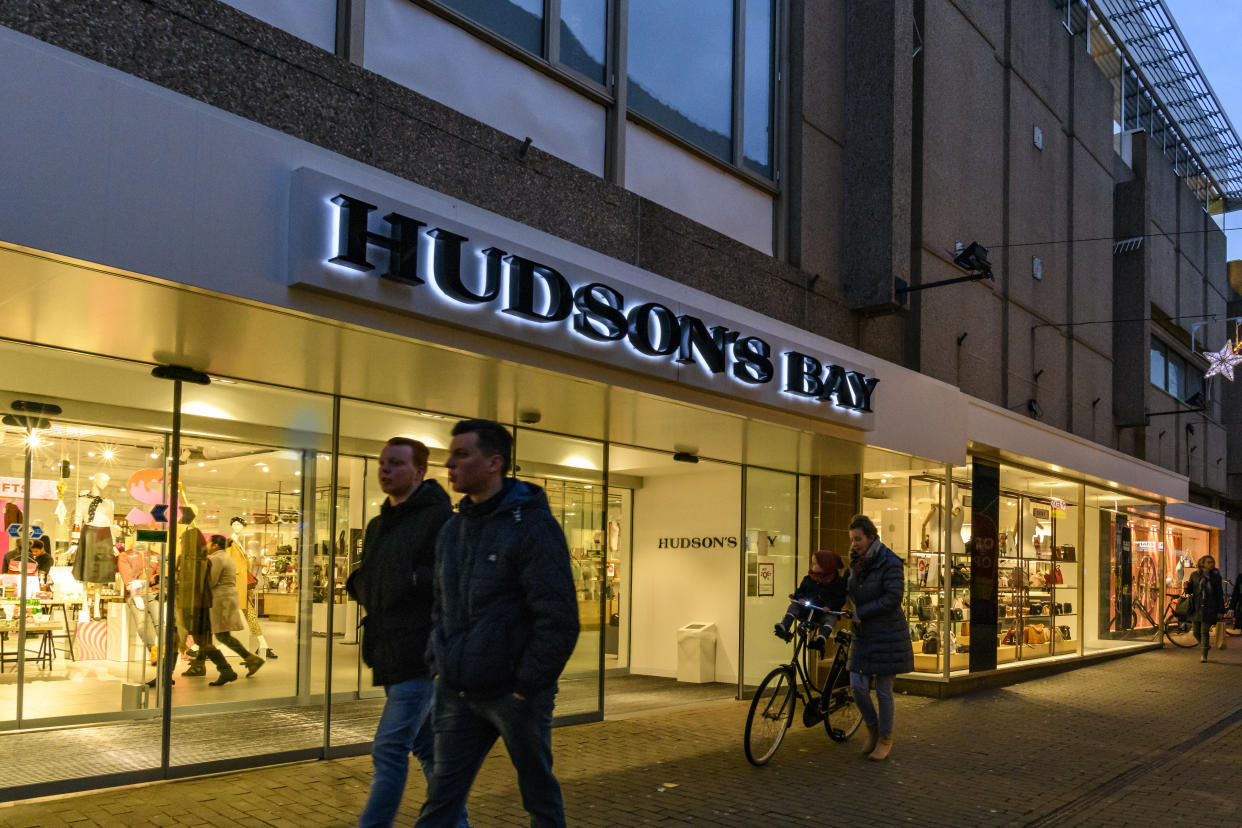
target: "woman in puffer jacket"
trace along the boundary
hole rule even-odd
[[[884,760],[892,748],[894,716],[893,685],[895,675],[913,670],[913,654],[907,620],[901,606],[904,589],[904,569],[902,560],[879,540],[877,530],[870,518],[858,514],[849,523],[851,543],[851,561],[848,592],[854,603],[854,636],[849,665],[853,693],[867,727],[869,740],[864,752],[873,760]],[[878,712],[871,700],[870,683],[874,679]]]

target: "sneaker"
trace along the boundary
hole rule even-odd
[[[774,625],[774,632],[776,636],[786,642],[792,641],[793,633],[785,628],[784,626],[779,623]]]
[[[274,651],[270,648],[266,648],[265,657],[268,660],[274,660],[278,658]]]

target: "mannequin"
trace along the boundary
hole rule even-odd
[[[92,618],[97,619],[102,617],[100,605],[100,587],[113,583],[116,571],[115,550],[113,540],[114,502],[105,494],[111,478],[106,473],[98,472],[92,478],[92,487],[77,497],[75,521],[80,531],[78,546],[72,569],[74,578],[84,584]]]
[[[921,548],[935,552],[940,551],[943,527],[944,510],[941,504],[933,501],[929,506],[929,510],[922,523],[922,534],[923,544]]]
[[[954,497],[950,515],[950,541],[956,551],[960,549],[965,545],[961,535],[965,520],[965,510],[960,497]]]
[[[262,632],[257,613],[257,599],[256,590],[257,582],[250,583],[251,577],[249,559],[243,543],[243,533],[246,526],[246,520],[238,515],[230,520],[231,533],[228,549],[228,553],[237,569],[237,589],[250,634],[258,640],[258,649],[266,659],[276,659],[277,656],[269,646]]]
[[[159,558],[150,554],[145,543],[137,543],[118,554],[117,562],[118,578],[121,582],[121,591],[125,596],[131,622],[137,630],[139,637],[149,652],[150,664],[156,666],[158,654],[158,637],[160,628],[157,605],[158,595],[153,583],[158,581]]]

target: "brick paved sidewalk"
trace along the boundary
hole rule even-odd
[[[554,730],[554,750],[571,826],[619,826],[697,823],[716,827],[835,823],[879,825],[1129,825],[1184,824],[1192,812],[1197,827],[1238,825],[1232,758],[1242,746],[1242,647],[1236,638],[1230,651],[1213,651],[1211,663],[1199,664],[1197,651],[1165,649],[1000,689],[947,700],[898,697],[896,748],[888,763],[870,763],[860,759],[858,738],[842,746],[829,741],[821,728],[794,727],[770,765],[753,769],[743,757],[740,741],[748,704],[736,702]],[[349,826],[365,801],[370,773],[369,757],[297,764],[0,807],[0,824],[8,826]],[[486,762],[468,805],[476,827],[528,824],[506,756],[497,748]],[[398,824],[412,825],[424,793],[422,776],[413,772]]]

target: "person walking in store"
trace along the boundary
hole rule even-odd
[[[237,585],[239,576],[234,562],[228,551],[229,538],[218,534],[212,536],[209,543],[209,561],[208,584],[211,590],[211,604],[210,609],[211,629],[217,641],[226,646],[241,657],[247,670],[247,678],[252,677],[265,663],[264,659],[248,651],[245,647],[232,633],[247,628],[240,610],[240,598]],[[235,680],[237,676],[236,672],[224,682]]]
[[[893,743],[894,715],[893,681],[896,675],[913,670],[913,653],[907,620],[901,605],[904,589],[904,570],[902,560],[879,540],[877,530],[871,519],[858,514],[850,521],[851,565],[847,589],[854,603],[853,627],[854,636],[849,665],[853,695],[863,717],[869,736],[864,752],[872,761],[888,758]],[[878,713],[871,699],[870,684],[874,681]]]
[[[498,737],[502,738],[514,766],[523,805],[533,826],[562,828],[566,824],[560,787],[552,771],[551,724],[558,679],[578,640],[579,626],[577,599],[564,532],[550,512],[544,490],[533,484],[506,477],[511,461],[512,438],[503,425],[477,418],[455,424],[446,464],[453,491],[466,495],[436,541],[436,613],[430,653],[437,676],[434,715],[437,766],[417,828],[449,828],[463,805],[483,760]]]
[[[1196,570],[1188,580],[1186,590],[1191,596],[1192,605],[1191,618],[1195,639],[1202,647],[1201,662],[1206,662],[1211,645],[1211,632],[1213,627],[1225,614],[1223,582],[1220,571],[1216,568],[1215,560],[1209,553],[1199,559]]]
[[[417,757],[429,786],[436,769],[435,742],[430,719],[435,689],[425,657],[431,626],[436,536],[453,512],[449,496],[436,481],[427,479],[429,452],[423,442],[396,436],[387,442],[380,453],[378,472],[380,488],[387,496],[380,512],[366,527],[360,564],[347,580],[347,591],[363,606],[362,657],[372,670],[373,684],[384,687],[386,699],[372,746],[374,773],[368,800],[359,821],[360,828],[392,825],[405,789],[411,752]],[[469,828],[463,803],[453,824]]]
[[[206,675],[205,661],[210,659],[219,672],[217,679],[209,684],[219,687],[239,678],[223,654],[212,642],[212,627],[211,610],[213,601],[211,588],[208,582],[210,568],[207,552],[207,544],[201,532],[192,524],[183,531],[178,546],[175,585],[175,607],[177,616],[179,649],[183,646],[187,636],[193,639],[195,646],[189,666],[181,675],[185,677],[202,677]]]

